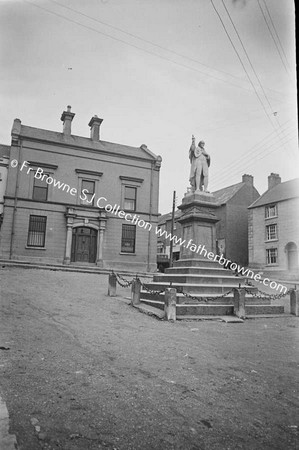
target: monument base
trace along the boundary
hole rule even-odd
[[[178,220],[182,227],[182,239],[185,243],[181,246],[180,259],[204,258],[210,251],[216,254],[216,224],[219,220],[216,215],[216,208],[219,206],[213,194],[200,191],[196,191],[194,192],[188,192],[184,197],[181,204],[178,208],[182,211],[182,215]]]

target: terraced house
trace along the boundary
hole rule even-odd
[[[63,126],[62,132],[56,132],[23,125],[19,119],[14,119],[6,188],[3,205],[3,221],[1,231],[0,258],[53,263],[96,265],[107,268],[147,271],[156,270],[156,234],[142,225],[147,223],[156,226],[158,215],[159,172],[161,164],[161,157],[155,155],[144,145],[133,147],[104,141],[100,139],[100,128],[103,120],[94,115],[89,122],[90,137],[74,136],[71,131],[72,121],[75,115],[69,106],[61,115]]]

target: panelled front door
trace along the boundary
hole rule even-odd
[[[73,229],[72,242],[72,247],[71,262],[78,262],[96,263],[97,246],[97,231],[93,229],[86,227],[79,227]]]

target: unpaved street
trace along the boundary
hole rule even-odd
[[[298,317],[248,320],[241,324],[229,324],[213,321],[167,323],[145,315],[130,306],[122,298],[107,298],[107,275],[100,275],[2,267],[0,271],[1,282],[0,339],[0,395],[7,406],[10,419],[10,432],[16,435],[19,449],[27,450],[52,449],[75,450],[91,449],[144,450],[194,449],[298,449],[298,364]],[[118,288],[118,294],[128,295],[129,291]]]

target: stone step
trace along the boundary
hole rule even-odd
[[[208,284],[219,285],[235,285],[239,285],[239,283],[244,284],[244,278],[238,277],[229,274],[218,276],[207,274],[204,275],[200,274],[158,274],[153,276],[153,281],[159,283],[168,283],[172,282],[173,283],[196,284],[204,285]]]
[[[176,310],[177,315],[181,316],[186,315],[233,315],[233,306],[228,304],[229,305],[220,305],[216,304],[214,305],[200,304],[198,305],[177,305]],[[249,305],[245,307],[245,315],[251,315],[249,316],[257,315],[280,314],[284,314],[284,307],[277,305]]]
[[[212,261],[206,258],[201,258],[195,259],[180,259],[174,262],[174,266],[175,268],[180,267],[202,267],[213,268],[211,267],[218,268],[224,268],[222,264],[221,266],[217,261]]]
[[[161,282],[150,282],[145,284],[146,288],[156,291],[164,290],[167,288],[171,287],[182,290],[192,295],[209,296],[215,294],[222,295],[226,293],[234,288],[239,288],[239,282],[233,280],[228,284],[218,283],[220,284],[214,283],[204,284],[184,283],[176,282],[171,284],[166,282],[165,283]],[[247,289],[256,289],[246,286]],[[244,287],[242,284],[241,287]]]
[[[200,274],[204,275],[209,274],[215,276],[223,276],[223,275],[227,276],[232,275],[230,276],[235,276],[235,272],[219,267],[200,267],[193,266],[189,267],[175,267],[167,268],[165,269],[165,273],[166,275],[171,274]]]
[[[223,298],[217,297],[217,294],[212,295],[213,299],[208,299],[206,302],[204,297],[198,295],[194,296],[198,299],[198,301],[207,303],[205,304],[233,304],[233,299],[234,297],[232,293]],[[259,304],[266,305],[271,305],[271,300],[265,297],[263,298],[256,298],[248,295],[245,297],[246,305],[255,305]],[[141,292],[141,301],[145,300],[156,301],[164,302],[164,294],[153,294],[143,290]],[[186,297],[182,294],[177,294],[177,304],[188,303],[193,304],[197,304],[197,300],[193,300]]]

